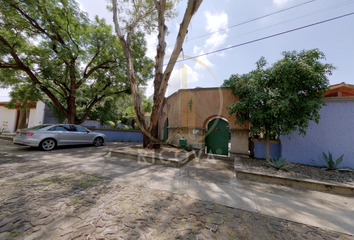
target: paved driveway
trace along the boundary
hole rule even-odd
[[[9,157],[14,156],[12,163],[20,165],[24,163],[33,167],[17,174],[3,176],[0,181],[8,181],[15,178],[23,177],[40,172],[64,169],[77,170],[109,178],[113,182],[133,186],[148,186],[144,189],[168,192],[177,196],[183,196],[198,200],[220,204],[224,206],[241,209],[319,227],[350,234],[354,234],[352,223],[354,219],[354,201],[353,197],[340,196],[328,193],[297,189],[283,186],[238,181],[233,170],[233,162],[225,159],[204,158],[192,161],[181,168],[173,168],[160,165],[154,165],[110,156],[110,150],[123,146],[132,145],[132,143],[109,143],[105,146],[96,148],[88,146],[61,148],[48,152],[41,151],[24,147],[15,146],[10,143],[0,140],[0,155],[5,154]],[[306,234],[312,231],[306,231],[302,234]],[[272,227],[268,231],[275,231]],[[267,222],[264,226],[270,226]]]

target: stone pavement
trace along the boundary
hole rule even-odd
[[[57,150],[47,153],[0,143],[0,239],[354,239],[352,235],[344,234],[339,232],[349,233],[353,222],[353,199],[328,193],[295,190],[288,187],[264,185],[245,182],[237,182],[227,161],[209,160],[206,165],[194,161],[181,169],[145,164],[136,164],[130,160],[116,159],[109,156],[108,152],[111,145],[101,148],[80,147]],[[316,223],[303,224],[308,219]],[[320,228],[311,226],[316,224],[324,226]],[[296,220],[297,216],[302,216],[302,221]],[[295,222],[291,221],[294,214]]]

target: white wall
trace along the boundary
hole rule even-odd
[[[28,128],[30,128],[37,125],[39,124],[35,124],[35,121],[36,111],[37,113],[36,109],[30,109],[29,118],[28,124]]]
[[[4,124],[7,124],[7,127],[4,129],[8,132],[14,132],[15,130],[16,118],[17,114],[17,110],[15,109],[10,109],[3,107],[5,106],[0,106],[0,129],[2,129]]]
[[[44,113],[45,107],[45,103],[41,101],[38,101],[36,107],[36,109],[34,115],[35,116],[34,119],[33,126],[35,126],[43,124]]]

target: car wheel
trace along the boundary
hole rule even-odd
[[[102,146],[103,144],[103,138],[99,137],[98,137],[94,139],[93,144],[95,146]]]
[[[45,139],[40,143],[40,147],[42,150],[49,151],[55,148],[56,144],[56,141],[53,139]]]

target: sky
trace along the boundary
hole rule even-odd
[[[219,0],[204,0],[191,22],[180,59],[197,56],[221,49],[241,44],[261,38],[354,12],[354,0]],[[299,51],[317,48],[325,54],[327,58],[324,62],[333,64],[337,68],[329,78],[331,85],[343,82],[354,85],[354,33],[353,29],[354,15],[342,18],[297,31],[233,48],[208,55],[177,63],[170,80],[167,92],[167,97],[182,87],[182,71],[187,73],[187,83],[183,87],[191,88],[200,87],[218,87],[233,74],[240,74],[247,73],[256,68],[255,63],[263,56],[271,64],[282,58],[282,51]],[[112,24],[112,13],[106,10],[107,0],[78,0],[82,8],[92,20],[96,14],[101,18],[105,18],[107,23]],[[167,54],[172,52],[179,26],[186,8],[187,0],[182,0],[177,7],[179,15],[174,19],[167,23],[169,33],[166,38],[167,46]],[[156,55],[157,33],[146,36],[148,47],[147,56],[153,59]],[[0,101],[8,101],[8,89],[0,89]],[[153,92],[151,80],[148,84],[147,95],[151,95]],[[284,9],[304,3],[289,10]],[[253,20],[248,23],[240,24],[249,20]],[[270,16],[261,17],[270,14]],[[274,13],[283,10],[279,13]]]

